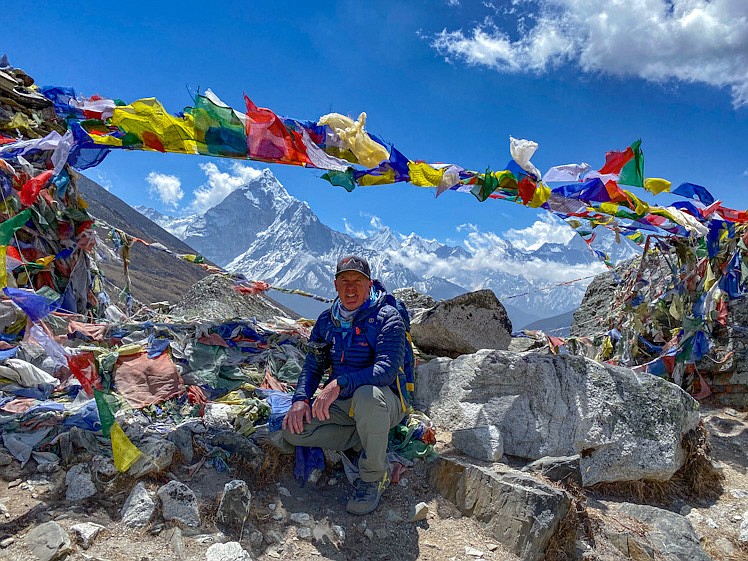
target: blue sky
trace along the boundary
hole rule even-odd
[[[743,0],[519,0],[489,3],[451,0],[304,2],[129,2],[115,9],[98,2],[69,3],[4,1],[2,9],[4,25],[2,47],[13,65],[24,69],[42,85],[74,86],[79,93],[126,100],[155,96],[173,113],[191,104],[187,88],[210,88],[230,106],[241,109],[244,92],[258,105],[297,119],[314,119],[333,110],[355,118],[362,110],[368,113],[367,130],[392,143],[411,159],[455,163],[474,170],[501,169],[509,159],[509,136],[534,140],[540,145],[532,162],[543,172],[553,165],[586,162],[599,169],[608,150],[624,148],[637,138],[643,139],[647,176],[704,185],[728,206],[746,209],[748,179],[748,3]],[[401,185],[359,188],[350,194],[319,179],[320,171],[284,166],[270,166],[292,195],[307,201],[325,224],[362,233],[380,222],[400,231],[457,243],[470,232],[513,232],[516,239],[559,235],[560,230],[538,221],[538,212],[498,200],[479,203],[469,194],[447,193],[435,201],[433,190]],[[219,172],[238,175],[230,162],[196,156],[123,151],[112,153],[102,165],[86,173],[132,205],[144,204],[172,214],[189,208],[194,190],[206,186]],[[147,180],[149,174],[174,176],[170,187],[184,193],[177,206],[164,204]],[[668,200],[644,193],[650,203]],[[157,183],[168,196],[169,181]]]

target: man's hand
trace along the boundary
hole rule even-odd
[[[303,401],[295,401],[283,419],[282,428],[288,430],[293,434],[299,434],[303,432],[304,428],[304,422],[309,423],[312,419],[312,413],[309,404]]]
[[[339,397],[341,388],[338,385],[337,380],[333,380],[321,390],[315,399],[312,408],[312,415],[319,420],[328,420],[330,416],[329,410],[332,403]]]

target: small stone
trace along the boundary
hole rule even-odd
[[[739,528],[739,534],[738,541],[743,544],[748,543],[748,511],[743,514],[743,518]]]
[[[335,535],[341,543],[345,541],[346,535],[345,531],[341,526],[337,525],[333,525],[332,530]]]
[[[408,485],[408,479],[404,477],[401,477],[398,483],[399,486],[403,487],[407,487]]]
[[[685,505],[680,509],[680,513],[682,516],[686,516],[691,512],[692,508],[690,505]]]
[[[705,521],[708,526],[713,529],[718,529],[718,525],[713,518],[709,517],[705,517]]]
[[[367,528],[364,532],[364,535],[370,540],[372,540],[374,536],[374,534],[372,530]]]
[[[733,522],[738,522],[742,520],[743,518],[741,515],[737,514],[733,516],[731,520]]]
[[[261,546],[263,541],[263,536],[261,532],[257,530],[254,530],[249,533],[248,539],[250,544],[253,548],[257,548]]]
[[[194,492],[186,485],[177,481],[171,481],[157,490],[157,495],[161,501],[163,517],[165,521],[175,521],[189,527],[199,527],[201,521],[199,511],[199,506]]]
[[[278,489],[279,494],[286,497],[290,497],[292,496],[289,490],[286,488],[282,486],[279,486]]]
[[[210,546],[206,552],[206,561],[252,561],[251,555],[237,542],[229,542],[225,543],[217,543]]]
[[[310,527],[314,525],[314,521],[312,517],[308,514],[303,512],[299,512],[290,514],[290,520],[295,523],[304,526]]]
[[[329,478],[327,483],[329,486],[333,486],[337,484],[337,479],[333,478]]]
[[[470,546],[465,546],[465,554],[473,557],[480,558],[484,556],[484,552],[475,548]]]
[[[424,502],[420,502],[415,506],[414,513],[410,519],[411,522],[421,521],[426,519],[428,515],[429,511],[428,505]]]
[[[280,554],[278,551],[270,549],[267,552],[268,555],[273,558],[280,558]]]
[[[403,518],[395,511],[391,509],[389,509],[386,514],[386,516],[387,522],[394,523],[398,523],[403,521]]]
[[[97,490],[92,480],[88,465],[86,464],[77,464],[68,471],[65,478],[66,486],[66,500],[75,501],[83,500],[96,494]]]
[[[227,526],[242,527],[245,522],[249,512],[251,501],[251,493],[245,481],[241,480],[233,480],[225,484],[223,492],[216,517],[218,522]]]
[[[375,535],[380,539],[384,539],[388,538],[390,534],[389,530],[388,530],[384,528],[379,528],[374,531]]]
[[[17,486],[21,484],[24,481],[21,479],[16,479],[8,483],[8,487],[9,489]]]
[[[139,482],[132,490],[130,494],[126,500],[122,509],[122,522],[127,526],[133,528],[144,528],[150,520],[155,510],[155,504],[145,487],[144,482]]]
[[[268,503],[268,508],[270,511],[274,511],[277,507],[278,506],[274,503],[270,503],[269,505]]]
[[[55,522],[47,522],[33,528],[26,536],[24,540],[26,544],[38,561],[51,561],[56,558],[63,557],[71,550],[71,542],[65,530]]]
[[[77,540],[81,545],[84,550],[88,549],[95,538],[104,527],[98,524],[87,522],[73,525],[71,529],[76,536]]]
[[[488,550],[492,552],[498,549],[498,544],[494,544],[490,543],[492,544],[487,544],[486,547]]]
[[[306,527],[302,527],[297,530],[297,536],[302,539],[310,539],[312,536],[312,531],[310,528]]]
[[[279,512],[277,512],[273,514],[272,518],[276,521],[282,521],[286,518],[285,517],[282,513]]]
[[[744,498],[748,498],[748,491],[747,491],[743,489],[732,489],[731,488],[730,493],[734,498],[740,499]],[[10,488],[11,484],[9,484]]]
[[[0,541],[0,548],[4,549],[8,547],[15,542],[15,538],[13,537],[9,537]]]

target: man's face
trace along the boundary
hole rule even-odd
[[[364,302],[368,300],[372,283],[366,276],[356,271],[346,271],[339,274],[335,279],[334,283],[336,291],[344,308],[348,310],[354,310],[361,306]]]

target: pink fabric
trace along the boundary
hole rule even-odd
[[[114,375],[115,386],[118,393],[124,397],[131,406],[138,408],[161,402],[173,397],[180,395],[184,392],[183,381],[171,359],[170,353],[163,353],[157,358],[149,359],[146,353],[124,356],[118,359]]]

